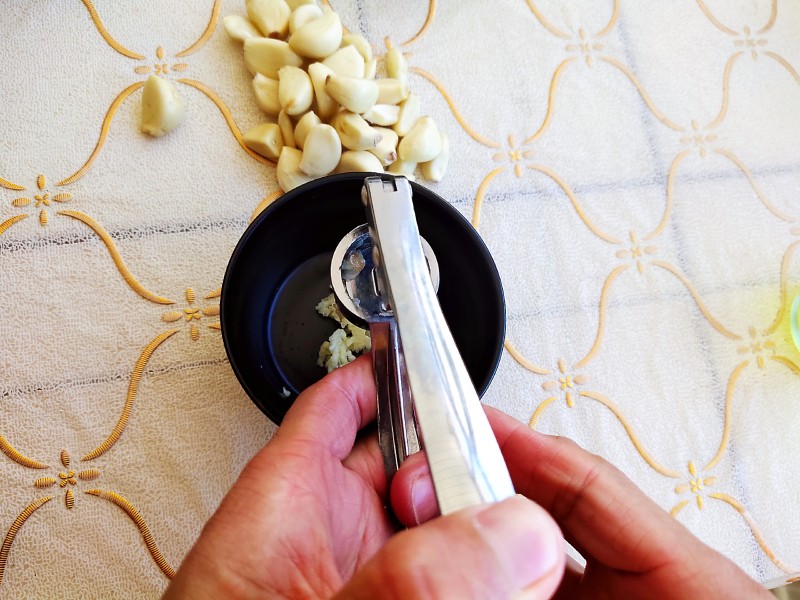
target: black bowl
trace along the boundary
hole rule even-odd
[[[334,331],[338,324],[317,314],[314,306],[330,292],[330,259],[340,239],[351,230],[367,221],[360,195],[366,173],[348,173],[315,180],[287,193],[262,212],[243,234],[230,259],[222,286],[221,305],[221,331],[229,361],[240,382],[255,404],[274,422],[279,423],[298,394],[327,373],[316,364],[319,347]],[[472,225],[442,198],[422,186],[412,183],[414,207],[421,235],[430,243],[439,263],[441,279],[438,295],[441,307],[477,391],[481,396],[490,384],[501,355],[505,332],[505,304],[499,275],[489,252]]]

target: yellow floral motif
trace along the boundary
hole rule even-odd
[[[33,483],[34,487],[41,489],[49,488],[57,484],[62,488],[67,488],[65,491],[65,505],[67,509],[72,509],[74,505],[74,492],[70,488],[77,485],[77,478],[84,481],[93,480],[100,476],[99,470],[95,468],[83,470],[79,472],[69,468],[71,460],[69,454],[66,450],[62,450],[60,457],[61,464],[65,470],[61,471],[57,474],[57,479],[53,477],[45,477],[39,478]]]
[[[558,369],[561,376],[554,380],[550,380],[546,381],[542,384],[542,388],[546,391],[551,391],[559,389],[565,393],[565,399],[568,407],[572,408],[574,405],[574,400],[573,395],[576,391],[576,386],[582,385],[588,382],[588,377],[584,375],[572,375],[567,372],[564,359],[560,358],[557,363]]]
[[[619,250],[615,253],[617,257],[623,259],[631,259],[636,265],[639,273],[644,273],[644,264],[642,261],[645,255],[654,255],[657,251],[657,247],[650,245],[646,246],[642,246],[635,231],[631,231],[629,234],[631,245],[628,249]]]
[[[52,202],[64,203],[72,199],[72,195],[68,193],[60,193],[51,195],[46,189],[46,179],[44,175],[39,174],[36,181],[39,193],[34,195],[33,198],[25,197],[20,197],[12,200],[12,205],[16,207],[24,207],[33,204],[35,208],[39,209],[39,221],[42,226],[46,225],[48,221],[47,207],[51,206]]]
[[[134,71],[138,74],[142,74],[143,75],[153,73],[157,75],[166,75],[173,71],[182,72],[189,69],[189,65],[185,63],[178,63],[171,65],[164,61],[164,49],[160,45],[156,50],[156,61],[152,66],[148,65],[142,65],[135,68]]]
[[[692,132],[690,134],[682,136],[680,140],[682,144],[695,148],[698,152],[700,157],[704,158],[708,155],[709,145],[717,142],[718,138],[715,134],[710,134],[703,132],[696,119],[691,121]]]
[[[493,155],[494,162],[503,162],[508,163],[514,166],[514,172],[517,177],[521,177],[523,173],[522,168],[522,161],[525,159],[531,159],[534,155],[533,151],[525,148],[524,144],[519,146],[517,144],[514,136],[511,133],[508,137],[508,150],[504,152],[499,152]]]
[[[712,486],[717,482],[717,477],[700,477],[693,461],[690,460],[688,464],[689,478],[688,482],[675,487],[675,494],[682,494],[689,492],[695,497],[698,508],[703,510],[704,504],[704,488]],[[685,505],[685,501],[673,508],[673,511],[682,509]]]
[[[593,65],[593,53],[602,51],[605,49],[605,45],[601,43],[592,41],[583,27],[578,30],[578,37],[575,43],[568,44],[565,46],[565,50],[582,54],[584,58],[586,65],[590,67]]]
[[[750,30],[749,26],[745,26],[740,39],[734,40],[734,46],[741,48],[750,49],[750,53],[753,60],[756,60],[758,56],[757,47],[764,46],[768,43],[766,39],[762,38],[756,38]]]
[[[203,315],[210,317],[219,315],[219,305],[214,305],[206,306],[201,308],[194,305],[196,297],[193,288],[187,288],[185,294],[187,305],[182,311],[170,311],[162,315],[162,320],[169,323],[173,323],[182,320],[190,324],[189,331],[190,338],[194,341],[198,341],[200,334],[200,330],[195,322],[201,320]],[[217,296],[213,293],[205,295],[205,299],[210,299]]]
[[[750,341],[738,347],[736,351],[740,354],[752,353],[756,358],[757,364],[760,369],[765,368],[765,354],[770,353],[773,355],[776,353],[776,346],[775,342],[768,338],[760,335],[754,326],[750,325],[748,332],[750,337]]]

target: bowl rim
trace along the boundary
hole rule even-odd
[[[252,220],[237,242],[226,267],[220,294],[220,329],[224,347],[229,363],[240,385],[255,406],[271,420],[279,426],[282,420],[265,406],[266,402],[254,393],[235,358],[235,353],[231,347],[225,324],[227,290],[231,287],[231,273],[235,268],[245,247],[264,221],[274,212],[303,195],[309,190],[343,181],[361,180],[371,176],[392,177],[386,173],[351,172],[324,176],[305,183],[285,193],[271,203]],[[481,398],[489,389],[497,373],[505,344],[507,311],[504,290],[498,269],[493,257],[482,237],[469,220],[456,209],[453,205],[431,189],[409,180],[414,193],[425,195],[441,206],[443,210],[463,225],[465,230],[488,259],[487,265],[493,275],[493,281],[500,299],[500,307],[497,326],[499,334],[492,350],[492,364],[486,375],[485,382],[481,388],[475,390]]]

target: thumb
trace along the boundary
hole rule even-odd
[[[564,542],[558,526],[542,508],[523,497],[517,496],[499,503],[469,508],[431,521],[418,527],[397,534],[352,578],[336,596],[337,600],[433,598],[522,598],[529,600],[550,598],[559,585],[564,569]]]

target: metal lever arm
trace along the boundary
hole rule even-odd
[[[388,181],[376,176],[365,179],[365,199],[377,273],[397,323],[409,383],[422,439],[424,443],[441,512],[445,514],[479,503],[501,500],[515,493],[504,461],[479,400],[439,306],[426,264],[412,203],[411,186],[403,176]]]

